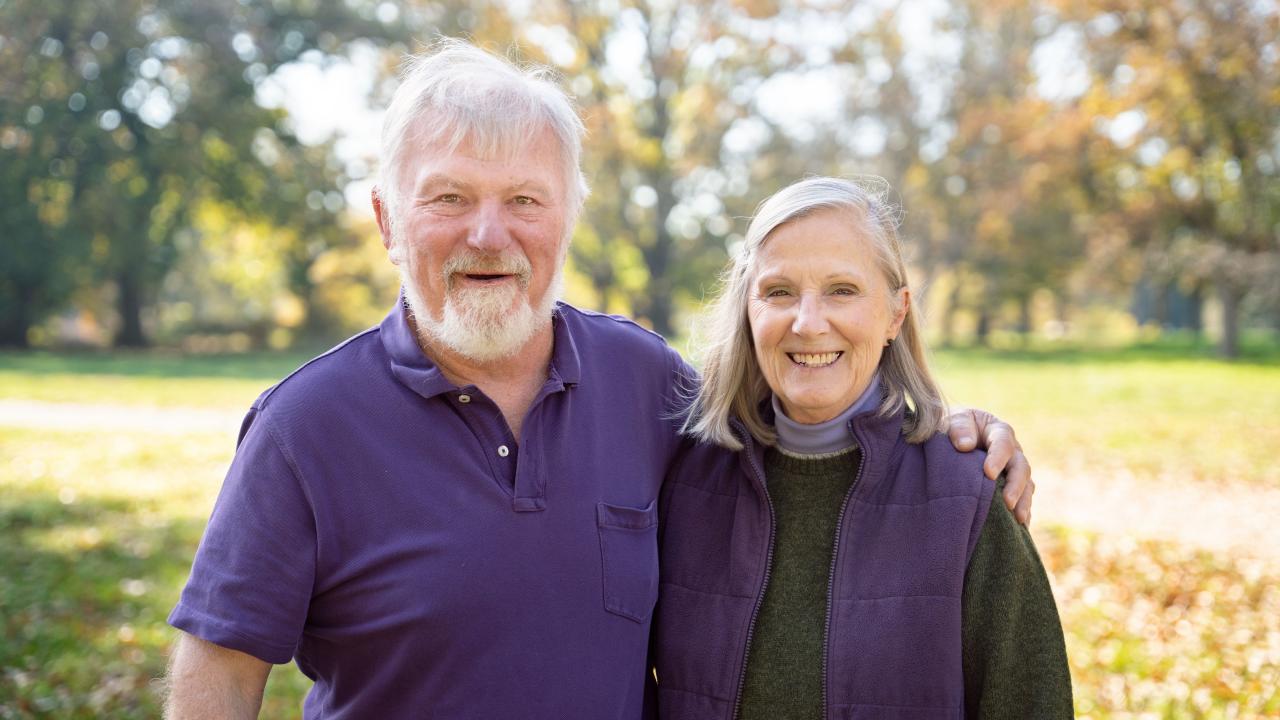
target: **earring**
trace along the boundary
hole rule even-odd
[[[894,338],[887,338],[885,342],[885,347],[889,347],[892,345]]]

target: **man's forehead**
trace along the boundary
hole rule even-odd
[[[497,122],[486,122],[464,127],[432,126],[424,116],[418,120],[410,130],[406,139],[410,152],[457,155],[488,161],[513,159],[528,156],[541,149],[550,149],[552,155],[559,156],[562,148],[560,139],[550,126],[544,123],[531,126],[520,123],[508,125]]]
[[[477,142],[475,138],[465,137],[456,143],[439,141],[423,144],[415,143],[404,155],[403,168],[406,178],[416,187],[429,182],[435,184],[467,184],[483,181],[501,181],[510,185],[541,184],[560,189],[564,188],[563,163],[558,140],[550,130],[545,129],[539,133],[519,140],[513,139],[506,142]]]
[[[545,191],[550,191],[561,185],[555,177],[544,177],[534,174],[504,172],[498,169],[448,167],[443,169],[424,167],[413,182],[417,188],[466,189],[481,184],[495,184],[507,189],[527,189]]]

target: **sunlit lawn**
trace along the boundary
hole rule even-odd
[[[946,393],[953,403],[988,408],[1013,424],[1035,465],[1062,471],[1100,473],[1121,467],[1140,477],[1217,481],[1229,480],[1280,488],[1280,464],[1275,461],[1280,442],[1280,364],[1228,364],[1212,359],[1129,359],[1123,353],[1065,360],[1040,357],[1019,359],[984,353],[941,353],[935,361]]]
[[[0,717],[143,718],[159,713],[153,679],[161,677],[171,633],[163,621],[175,601],[235,441],[231,433],[166,433],[39,430],[0,424]],[[1036,535],[1059,590],[1081,717],[1221,718],[1280,716],[1280,574],[1274,566],[1155,543],[1133,545],[1068,529],[1040,527]],[[1273,448],[1280,447],[1280,366],[1138,357],[1012,358],[967,352],[940,355],[939,366],[952,400],[977,403],[1013,420],[1037,467],[1086,468],[1120,467],[1181,482],[1204,482],[1227,478],[1280,488]],[[0,355],[0,399],[226,410],[245,407],[264,387],[306,358],[270,356],[228,358],[24,356]],[[273,671],[264,717],[295,717],[307,684],[296,668]]]
[[[155,718],[159,711],[151,683],[163,674],[166,647],[173,632],[163,623],[185,578],[235,438],[212,434],[147,435],[139,433],[36,432],[6,427],[0,430],[0,668],[0,717],[113,718]],[[264,717],[294,716],[307,681],[292,667],[274,672]]]

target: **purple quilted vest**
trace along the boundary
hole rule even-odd
[[[982,476],[983,452],[958,453],[943,434],[921,444],[908,444],[900,433],[903,416],[880,417],[870,413],[855,417],[850,427],[864,453],[860,477],[844,503],[837,532],[837,554],[830,581],[824,686],[827,719],[931,720],[963,717],[963,683],[961,659],[961,600],[965,571],[991,501],[994,485]],[[699,445],[673,467],[662,492],[660,532],[661,576],[654,645],[660,720],[733,719],[741,693],[753,622],[763,596],[772,550],[772,516],[763,475],[763,449],[749,440],[741,453]]]

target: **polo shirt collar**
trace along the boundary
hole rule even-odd
[[[557,301],[553,314],[553,352],[550,373],[551,377],[557,378],[566,385],[578,385],[581,377],[581,360],[566,312],[569,307],[565,303]]]
[[[457,386],[447,379],[438,366],[423,353],[413,329],[408,321],[408,310],[402,289],[395,304],[379,326],[381,342],[388,356],[393,373],[400,382],[425,398],[431,398],[444,393],[459,390]],[[577,346],[565,317],[566,305],[558,302],[553,315],[553,351],[549,377],[566,385],[577,385],[580,379],[581,364]]]

